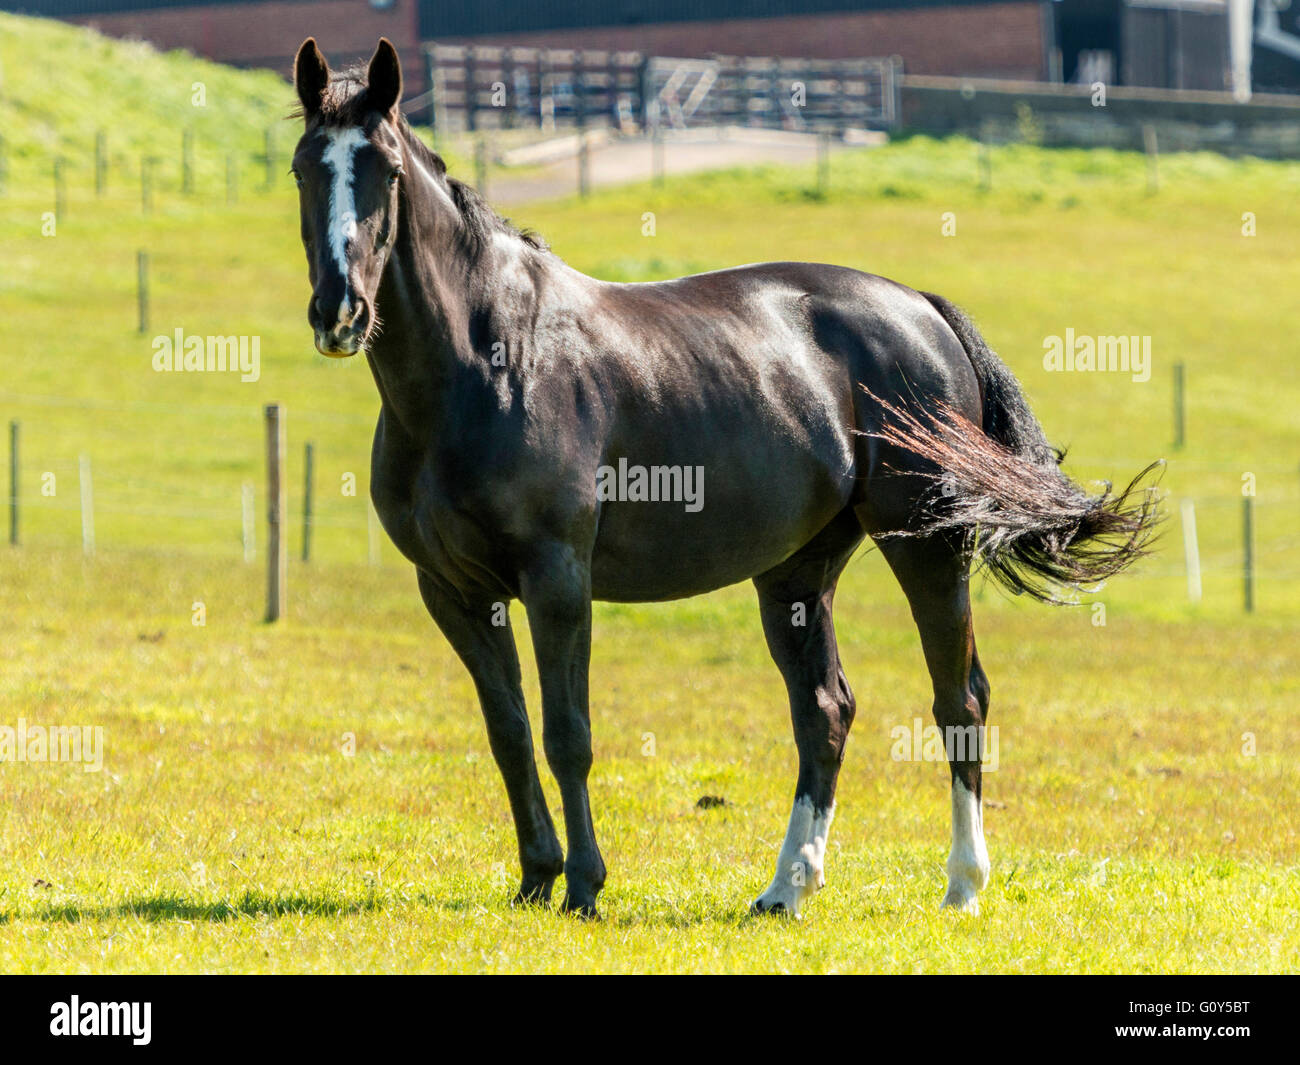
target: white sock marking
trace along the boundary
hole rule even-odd
[[[983,833],[981,802],[959,778],[954,778],[951,793],[952,817],[952,846],[947,862],[948,886],[942,905],[973,913],[979,913],[978,892],[984,888],[988,880],[990,865]]]
[[[799,916],[803,903],[825,884],[824,857],[835,806],[819,813],[815,810],[811,799],[801,795],[794,803],[786,835],[778,856],[776,871],[772,882],[755,903],[760,909],[769,910],[780,904],[790,916]]]

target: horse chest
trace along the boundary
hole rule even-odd
[[[498,563],[485,530],[486,516],[478,513],[469,494],[443,469],[428,456],[406,457],[406,461],[390,462],[385,459],[376,462],[390,472],[381,477],[372,475],[372,498],[382,526],[400,552],[420,569],[437,573],[459,587],[492,587],[510,583],[508,577],[496,578]]]

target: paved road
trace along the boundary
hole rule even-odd
[[[664,168],[667,175],[763,164],[807,164],[817,158],[817,137],[811,134],[737,130],[726,130],[720,135],[714,132],[666,137],[663,147]],[[493,204],[508,205],[573,195],[578,189],[578,164],[576,156],[532,167],[525,174],[499,168],[489,172],[487,197]],[[653,175],[653,145],[645,138],[626,138],[593,147],[590,152],[589,172],[591,187],[610,186],[648,180]],[[834,141],[831,151],[843,150],[844,144]]]

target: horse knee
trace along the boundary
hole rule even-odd
[[[971,668],[969,682],[970,691],[975,697],[979,710],[982,723],[987,720],[991,695],[991,688],[987,676],[977,662],[976,662]]]
[[[844,748],[856,711],[856,702],[852,692],[842,674],[834,682],[827,685],[819,685],[815,691],[815,698],[818,710],[825,721],[828,753],[837,765],[842,758]]]
[[[581,727],[565,727],[553,721],[544,726],[543,746],[548,765],[557,778],[586,778],[593,763],[590,729]]]

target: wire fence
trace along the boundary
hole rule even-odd
[[[87,556],[117,548],[167,550],[183,548],[251,563],[266,559],[266,462],[261,448],[259,408],[252,406],[193,406],[0,392],[0,403],[23,411],[78,411],[77,424],[58,434],[60,449],[24,447],[20,422],[10,422],[9,528],[11,544],[80,545]],[[1215,490],[1165,492],[1166,536],[1153,555],[1129,576],[1146,581],[1185,581],[1184,597],[1199,601],[1204,585],[1229,581],[1239,585],[1242,607],[1252,609],[1262,586],[1300,580],[1300,466],[1270,465],[1249,470],[1238,493],[1217,490],[1226,477],[1242,477],[1239,465],[1190,458],[1171,460],[1180,481],[1214,483]],[[375,419],[349,412],[295,411],[287,466],[289,553],[305,562],[397,562],[397,552],[383,548],[384,537],[369,498],[368,461],[360,468]],[[138,415],[163,413],[186,420],[207,419],[222,426],[221,469],[196,471],[193,452],[157,459],[144,469],[137,456],[116,456],[112,439],[94,440],[94,426],[79,415],[107,412]],[[1138,464],[1129,456],[1072,454],[1073,461],[1094,467],[1131,468]],[[65,442],[77,436],[75,453]],[[322,452],[321,439],[333,445]]]

